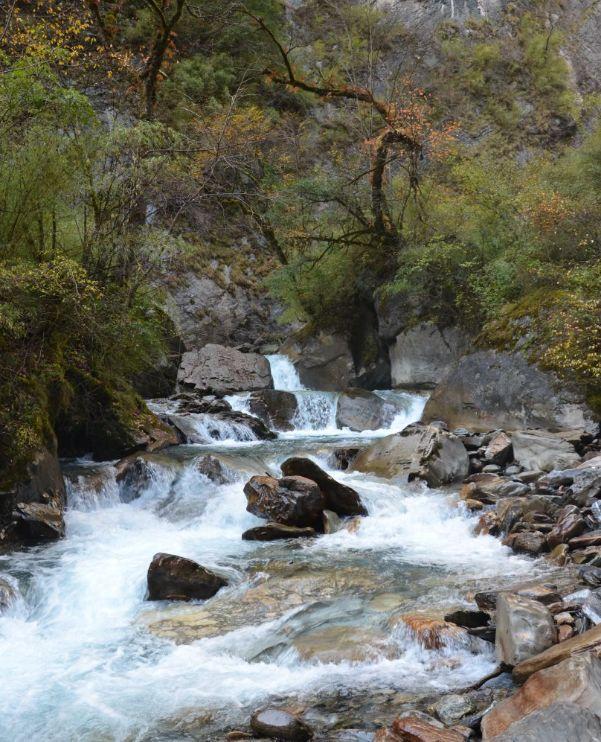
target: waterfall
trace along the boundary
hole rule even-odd
[[[273,354],[266,356],[269,363],[274,384],[274,389],[278,390],[295,392],[307,389],[301,382],[299,375],[294,365],[287,355],[279,354]]]

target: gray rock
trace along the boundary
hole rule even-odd
[[[500,593],[497,598],[496,609],[496,636],[495,647],[498,660],[512,666],[539,653],[553,644],[556,640],[556,630],[552,615],[548,609],[538,601],[510,593]]]
[[[496,464],[488,464],[483,467],[482,470],[485,473],[498,473],[502,471],[502,467]]]
[[[194,461],[194,465],[197,471],[205,476],[213,482],[217,484],[224,484],[236,480],[236,474],[215,457],[210,455],[204,455]]]
[[[447,726],[451,726],[459,723],[462,718],[475,711],[476,707],[472,699],[466,695],[450,694],[442,698],[432,706],[434,710],[441,722]]]
[[[147,489],[153,480],[153,476],[152,469],[147,460],[140,456],[135,456],[124,459],[118,463],[116,467],[117,471],[116,480],[119,485],[119,491],[121,502],[130,502],[139,497],[145,489]]]
[[[432,426],[412,424],[399,433],[380,439],[359,453],[351,468],[358,471],[366,471],[387,477],[398,476],[424,480],[432,487],[464,479],[469,472],[469,460],[467,452],[460,439],[452,434]]]
[[[17,592],[13,585],[5,579],[0,578],[0,614],[1,614],[13,605],[17,599]]]
[[[392,421],[399,408],[370,391],[359,389],[348,389],[340,395],[337,402],[336,421],[337,426],[341,428],[348,428],[354,431],[375,430],[388,426]]]
[[[19,503],[13,514],[18,523],[20,533],[24,541],[29,544],[36,544],[61,539],[65,534],[65,524],[62,510],[51,504],[29,503]]]
[[[393,386],[432,388],[441,380],[455,362],[470,349],[472,343],[469,337],[461,330],[455,327],[440,329],[432,323],[423,322],[398,334],[394,342],[389,349],[391,368],[391,378]]]
[[[509,431],[527,428],[542,428],[550,430],[566,430],[582,428],[593,433],[596,425],[595,416],[584,401],[583,396],[566,388],[550,375],[529,364],[521,353],[506,353],[489,350],[463,356],[453,367],[433,392],[424,410],[423,420],[427,422],[437,419],[445,419],[451,428],[463,427],[477,432],[498,429]]]
[[[340,517],[334,512],[326,508],[323,512],[323,530],[325,534],[329,534],[334,533],[338,531],[343,527],[343,523]]]
[[[208,343],[202,349],[184,352],[178,374],[178,382],[186,387],[190,387],[201,393],[225,394],[242,391],[251,391],[274,388],[269,363],[265,357],[254,353],[243,353],[233,348]]]
[[[296,527],[273,522],[267,524],[249,529],[242,534],[242,539],[250,541],[269,541],[312,537],[317,535],[315,529],[308,527]]]
[[[574,703],[560,701],[549,706],[530,713],[513,723],[501,734],[494,737],[494,742],[599,742],[601,738],[601,717],[589,709],[584,708]]]
[[[293,393],[281,390],[266,389],[258,391],[252,392],[249,399],[249,411],[258,417],[270,428],[283,431],[288,431],[293,429],[293,420],[298,408],[297,398]]]
[[[580,462],[580,458],[576,452],[572,444],[548,433],[547,431],[538,430],[516,431],[512,437],[514,457],[525,469],[536,469],[544,471],[550,471],[554,469],[565,469],[575,466]]]
[[[227,584],[226,580],[192,560],[179,556],[163,553],[159,553],[154,556],[147,573],[148,595],[148,600],[178,600],[207,599],[213,596],[219,589]]]
[[[309,388],[323,390],[336,390],[353,386],[355,379],[355,368],[351,352],[347,342],[342,336],[320,332],[307,338],[291,338],[282,345],[280,352],[289,356],[298,372],[302,384]]]
[[[313,733],[309,726],[296,716],[282,709],[267,708],[256,712],[251,717],[250,724],[255,735],[290,742],[305,742],[313,738]]]
[[[484,453],[484,458],[492,464],[502,466],[509,462],[513,457],[513,453],[512,442],[508,435],[501,431],[495,434],[486,447]]]
[[[582,605],[582,611],[587,618],[595,625],[601,624],[601,589],[597,589],[590,592],[590,593],[585,599]]]

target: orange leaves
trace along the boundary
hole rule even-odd
[[[575,215],[575,210],[568,198],[555,191],[547,191],[539,190],[536,194],[531,204],[524,207],[523,213],[538,230],[545,235],[557,234],[560,230],[566,226]]]

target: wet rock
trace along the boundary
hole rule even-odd
[[[194,423],[194,419],[186,414],[169,414],[165,416],[169,423],[180,432],[183,443],[206,443],[212,440],[219,440],[223,423],[238,425],[248,429],[259,440],[271,440],[278,438],[276,434],[267,428],[263,421],[251,415],[236,411],[225,411],[216,413],[204,413],[202,419],[205,431],[200,434]]]
[[[417,613],[413,614],[403,614],[391,617],[388,624],[391,628],[402,626],[412,634],[417,642],[425,649],[436,650],[461,642],[469,641],[469,636],[463,628],[434,616],[427,614]]]
[[[482,471],[485,473],[493,473],[497,474],[501,472],[502,471],[502,467],[498,465],[494,464],[489,464],[484,466],[483,465]]]
[[[482,722],[483,740],[489,740],[509,732],[514,723],[535,711],[550,707],[554,704],[567,702],[596,713],[601,709],[601,660],[591,654],[568,658],[553,667],[542,669],[531,676],[515,695],[501,702],[485,715]],[[556,649],[563,648],[575,639],[572,639],[557,645]],[[565,740],[581,738],[566,736]]]
[[[334,512],[330,510],[326,509],[323,512],[323,533],[328,534],[334,533],[338,531],[343,527],[343,523],[339,516]]]
[[[359,389],[348,389],[338,397],[336,416],[336,423],[339,428],[348,428],[353,431],[376,430],[390,425],[399,408],[370,391]]]
[[[3,578],[0,578],[0,615],[11,606],[17,600],[17,592],[13,585]]]
[[[543,430],[529,430],[527,431],[516,431],[512,437],[514,456],[516,460],[521,465],[527,469],[538,469],[549,472],[554,469],[565,469],[576,465],[580,462],[580,458],[576,452],[572,444]]]
[[[484,611],[466,610],[458,610],[445,615],[444,620],[467,629],[487,626],[490,621],[490,615]]]
[[[425,407],[423,418],[425,422],[437,419],[445,419],[451,428],[464,427],[475,432],[499,429],[511,431],[527,428],[541,428],[553,430],[580,428],[593,431],[596,427],[595,416],[585,403],[583,396],[568,390],[551,375],[528,363],[525,357],[519,353],[509,353],[487,350],[464,356],[456,363],[434,391]]]
[[[495,742],[580,742],[601,740],[601,718],[595,713],[576,704],[561,701],[528,714],[509,725],[503,733],[494,737]]]
[[[313,733],[309,726],[296,716],[283,709],[267,708],[256,712],[251,717],[250,724],[252,729],[256,736],[279,740],[283,740],[293,742],[304,742],[313,738]]]
[[[153,558],[148,570],[147,579],[149,600],[205,600],[216,594],[220,588],[227,585],[226,580],[192,560],[172,554],[158,553]]]
[[[358,494],[353,488],[338,482],[324,471],[310,459],[299,457],[292,457],[283,462],[281,469],[286,476],[300,476],[315,482],[323,494],[325,501],[325,507],[341,516],[360,515],[368,515],[367,510],[362,503]]]
[[[558,513],[558,519],[556,525],[547,536],[547,540],[550,548],[553,548],[558,545],[569,541],[570,539],[580,535],[585,530],[586,524],[579,511],[575,506],[567,506]]]
[[[347,340],[340,335],[319,332],[307,338],[291,338],[282,345],[280,352],[289,356],[298,372],[302,384],[309,388],[328,391],[352,386],[355,379],[355,366]]]
[[[563,624],[558,626],[558,642],[563,642],[570,638],[574,635],[574,629],[571,625]]]
[[[590,595],[585,599],[582,605],[582,613],[595,625],[601,624],[601,589],[596,589],[598,590],[591,591]]]
[[[293,429],[293,420],[298,408],[296,396],[292,393],[287,391],[268,389],[252,392],[249,399],[249,409],[252,414],[258,417],[270,428],[283,431],[288,431]]]
[[[539,671],[556,665],[571,657],[596,650],[601,646],[601,624],[559,644],[554,645],[542,652],[516,665],[513,670],[513,676],[518,683],[523,681]]]
[[[487,472],[483,472],[470,475],[460,490],[460,497],[463,499],[475,499],[486,504],[495,504],[500,498],[519,497],[527,494],[531,491],[528,486],[522,483],[506,479],[495,473]]]
[[[467,695],[450,694],[442,698],[432,706],[437,716],[445,726],[451,726],[460,722],[462,718],[475,711],[476,707],[472,699]]]
[[[504,541],[517,553],[524,553],[535,556],[547,550],[546,536],[542,533],[537,531],[531,532],[526,531],[513,534]]]
[[[358,454],[360,450],[359,448],[339,448],[332,451],[328,460],[328,465],[333,468],[345,471],[348,469]]]
[[[515,478],[520,482],[528,484],[537,481],[542,475],[543,477],[543,472],[539,470],[526,470],[519,473]]]
[[[466,449],[459,438],[432,425],[413,424],[396,434],[382,438],[360,453],[353,464],[352,469],[371,472],[384,477],[405,476],[410,479],[424,479],[430,487],[437,487],[443,484],[464,479],[469,472],[469,461]]]
[[[243,489],[247,499],[247,511],[262,518],[279,523],[292,526],[305,527],[309,526],[319,531],[322,527],[322,515],[325,505],[325,499],[318,485],[313,481],[301,476],[287,476],[278,480],[268,476],[253,476]]]
[[[120,499],[124,502],[130,502],[139,497],[142,493],[153,482],[152,470],[147,460],[139,456],[122,459],[116,466],[117,473],[116,480],[119,485],[120,495]]]
[[[441,329],[432,323],[423,322],[398,334],[389,349],[392,381],[393,386],[432,388],[440,381],[451,367],[470,347],[470,339],[463,331],[455,327],[450,327]]]
[[[215,457],[210,455],[206,455],[199,458],[194,461],[194,466],[197,471],[205,476],[211,481],[217,484],[224,484],[235,480],[235,474],[230,470],[220,461]]]
[[[28,503],[18,503],[13,515],[17,522],[17,528],[21,536],[26,543],[33,544],[47,542],[62,538],[65,534],[65,524],[62,510],[52,504]]]
[[[512,594],[503,593],[498,596],[496,608],[496,640],[495,645],[497,658],[502,662],[512,666],[539,653],[553,644],[556,640],[556,630],[552,615],[548,609],[537,601]]]
[[[568,543],[571,550],[580,549],[584,549],[590,546],[596,546],[601,545],[601,529],[599,529],[570,539]]]
[[[601,567],[590,566],[579,567],[578,573],[581,580],[586,584],[592,587],[601,587]]]
[[[389,729],[382,729],[377,732],[373,742],[464,742],[466,736],[452,729],[445,729],[438,726],[435,720],[427,721],[423,715],[412,714],[396,719]]]
[[[256,527],[249,529],[242,534],[242,539],[250,541],[267,541],[288,539],[295,538],[304,538],[316,536],[316,531],[310,527],[296,527],[272,522],[265,525]]]
[[[302,634],[294,639],[293,645],[302,661],[309,661],[338,664],[345,662],[355,663],[362,662],[375,662],[383,658],[392,659],[398,657],[398,650],[387,641],[387,637],[383,632],[373,628],[343,625],[335,626],[322,626]]]
[[[269,363],[264,356],[253,353],[243,353],[233,348],[208,343],[202,349],[184,352],[178,374],[178,382],[186,387],[190,387],[199,392],[206,393],[225,394],[242,391],[251,391],[274,388]]]

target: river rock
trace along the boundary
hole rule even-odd
[[[425,715],[415,713],[401,717],[393,722],[390,728],[378,730],[374,737],[374,742],[465,742],[465,736],[459,732],[452,729],[445,729],[438,726],[435,720],[426,720]]]
[[[553,376],[528,363],[522,354],[487,350],[463,356],[452,368],[436,388],[427,403],[422,417],[423,421],[445,420],[451,429],[463,427],[475,432],[499,429],[509,431],[527,428],[541,428],[551,430],[567,430],[581,428],[594,433],[596,427],[595,416],[585,402],[582,395],[567,389],[565,384],[559,384]]]
[[[470,644],[470,639],[466,630],[452,623],[443,620],[439,617],[424,613],[413,613],[407,614],[393,615],[388,622],[389,628],[402,627],[408,631],[423,648],[429,650],[438,650],[442,648],[459,644]]]
[[[12,516],[17,520],[19,532],[26,543],[33,544],[56,540],[65,536],[65,525],[62,509],[52,504],[30,503],[19,503]]]
[[[278,523],[270,522],[263,526],[259,526],[249,529],[242,534],[242,539],[250,541],[264,541],[281,540],[293,538],[304,538],[316,536],[316,531],[310,527],[298,527],[286,525]]]
[[[216,594],[220,588],[228,584],[225,579],[200,565],[195,561],[179,556],[162,553],[156,553],[149,567],[147,576],[148,592],[148,600],[205,600]]]
[[[270,428],[283,431],[288,431],[293,429],[293,420],[298,408],[296,396],[292,392],[270,389],[265,389],[259,391],[251,392],[249,399],[248,408],[251,413],[259,418]]]
[[[514,723],[535,711],[550,707],[556,703],[568,702],[598,714],[601,710],[601,661],[591,653],[584,655],[571,657],[552,667],[542,669],[531,676],[516,694],[498,703],[482,720],[483,740],[490,740],[509,731]],[[561,643],[557,647],[563,647],[575,639],[571,639]],[[564,740],[576,740],[581,738],[565,736]]]
[[[295,715],[283,709],[270,708],[266,708],[256,712],[251,717],[250,724],[252,729],[256,736],[279,740],[294,742],[304,742],[313,738],[313,733],[310,727]]]
[[[234,481],[236,477],[235,473],[226,466],[218,459],[211,455],[207,454],[195,460],[194,465],[195,469],[201,474],[205,476],[214,483],[219,485]]]
[[[352,465],[353,470],[371,472],[384,477],[404,476],[410,479],[424,479],[431,488],[466,478],[469,470],[469,461],[466,449],[458,437],[432,425],[418,424],[408,425],[403,431],[380,439],[359,453]]]
[[[355,368],[353,359],[347,340],[340,335],[319,332],[308,337],[293,337],[289,339],[282,345],[280,352],[289,356],[298,372],[301,383],[308,388],[326,391],[333,391],[352,386],[355,379]]]
[[[570,657],[584,653],[598,650],[601,645],[601,624],[559,644],[554,645],[542,652],[516,665],[513,670],[513,676],[517,682],[522,682],[531,675],[545,668],[551,667]]]
[[[520,662],[537,654],[552,645],[556,640],[556,630],[552,615],[546,607],[537,601],[509,593],[501,593],[498,597],[496,608],[496,637],[495,646],[497,658],[502,662],[508,665],[515,666]]]
[[[259,440],[272,440],[278,437],[273,431],[269,430],[263,421],[256,417],[237,411],[230,410],[214,413],[203,413],[197,417],[202,424],[200,432],[195,423],[195,418],[189,414],[170,413],[165,416],[169,423],[179,431],[183,442],[192,444],[197,443],[206,443],[220,439],[223,423],[246,428]]]
[[[476,707],[472,699],[468,695],[450,694],[442,698],[432,706],[437,716],[445,726],[451,726],[460,722],[463,717],[474,712]]]
[[[503,542],[511,547],[517,553],[523,553],[535,556],[547,550],[547,544],[545,535],[538,531],[522,531],[511,535]]]
[[[368,514],[367,510],[361,501],[359,494],[352,488],[337,481],[320,468],[317,464],[308,458],[298,457],[291,457],[282,463],[281,470],[285,476],[299,476],[313,481],[318,485],[325,499],[325,507],[340,516],[360,515],[364,516]]]
[[[325,507],[325,500],[319,486],[312,480],[299,476],[286,476],[278,480],[269,476],[253,476],[243,489],[247,499],[247,511],[259,517],[285,525],[301,527],[311,527],[321,531],[322,527],[322,513]]]
[[[576,704],[567,702],[556,702],[551,705],[528,714],[514,722],[501,734],[494,737],[494,742],[595,742],[601,739],[601,717],[589,709],[585,709]]]
[[[527,469],[537,469],[548,472],[554,469],[566,469],[576,465],[580,462],[580,458],[576,452],[572,444],[558,437],[550,435],[545,431],[541,430],[515,431],[512,437],[514,457],[519,464]]]
[[[253,353],[243,353],[233,348],[207,343],[202,349],[184,352],[178,374],[178,382],[185,387],[190,387],[201,393],[225,394],[242,391],[250,391],[273,388],[273,381],[268,360],[264,356]]]
[[[121,460],[116,466],[117,473],[116,480],[119,485],[119,491],[121,502],[130,502],[139,497],[146,488],[152,483],[153,479],[152,469],[147,460],[140,456],[134,456]]]
[[[431,322],[423,322],[398,334],[389,349],[391,368],[391,378],[393,386],[432,388],[440,381],[458,359],[471,348],[471,340],[463,331],[456,327],[439,328]]]
[[[506,433],[500,431],[494,435],[484,450],[484,458],[492,464],[503,466],[513,459],[513,450],[512,441]]]
[[[586,524],[579,511],[575,506],[568,505],[558,513],[558,519],[556,524],[547,536],[548,545],[552,549],[558,545],[567,542],[572,538],[578,536],[585,530]]]
[[[339,428],[348,428],[353,431],[374,430],[389,426],[398,410],[396,406],[385,400],[374,393],[363,389],[349,389],[338,396],[336,415],[336,423]]]
[[[3,578],[0,578],[0,614],[7,610],[17,599],[17,592],[13,585]]]

